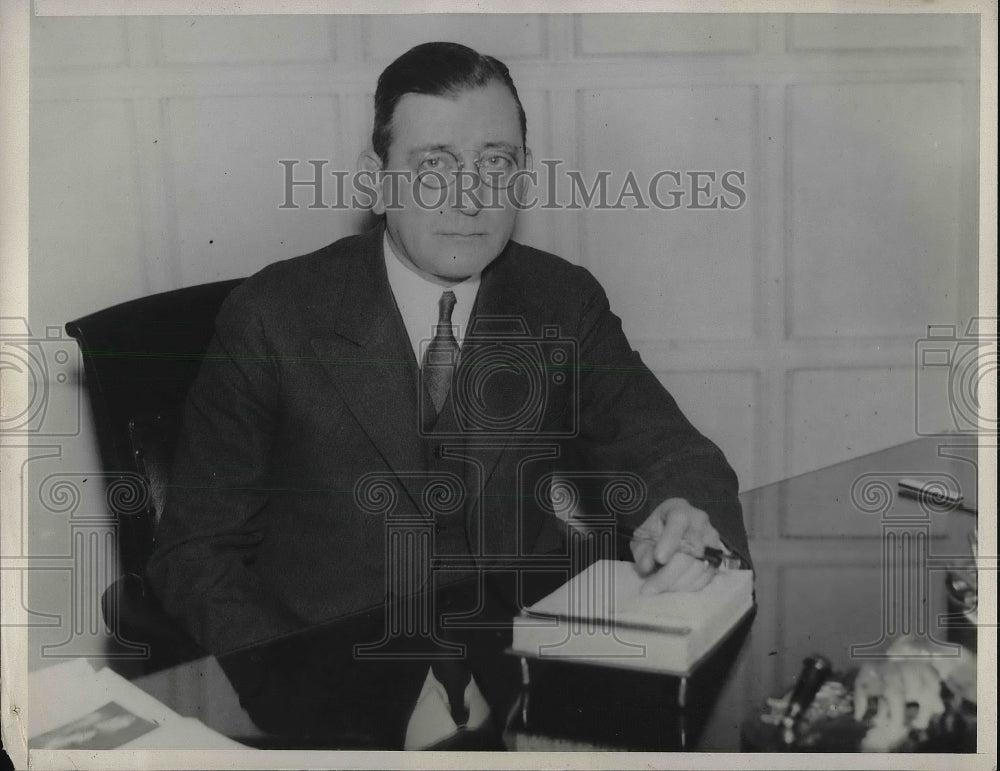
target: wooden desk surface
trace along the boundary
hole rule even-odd
[[[819,651],[839,670],[859,666],[866,656],[886,646],[906,629],[944,642],[945,636],[937,615],[945,613],[944,564],[949,556],[968,555],[967,534],[975,531],[976,517],[959,511],[940,513],[896,495],[898,480],[907,477],[939,480],[959,489],[967,502],[976,503],[976,452],[973,438],[922,439],[747,492],[741,496],[756,570],[757,614],[708,715],[696,729],[695,750],[738,751],[740,722],[768,696],[780,693],[794,681],[804,657]],[[219,667],[211,658],[136,679],[134,683],[183,714],[195,716],[216,730],[237,739],[258,736]],[[885,576],[912,577],[918,590],[910,597],[891,595]]]

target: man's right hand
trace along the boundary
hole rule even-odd
[[[707,585],[717,570],[695,555],[703,554],[705,547],[724,548],[718,533],[710,523],[707,513],[694,507],[684,498],[671,498],[660,504],[636,531],[630,546],[638,573],[646,579],[640,590],[645,595],[671,591],[697,591]]]

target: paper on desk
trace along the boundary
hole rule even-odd
[[[97,709],[75,720],[35,737],[31,741],[33,748],[44,749],[82,749],[99,750],[114,749],[125,745],[141,736],[157,729],[157,724],[142,718],[127,710],[115,702],[109,702]]]
[[[29,673],[29,701],[27,709],[27,725],[30,735],[29,746],[40,749],[42,743],[63,742],[60,730],[102,715],[110,708],[124,723],[125,715],[134,716],[133,727],[116,736],[127,741],[114,746],[121,748],[220,747],[238,748],[244,746],[213,731],[196,719],[183,717],[108,668],[95,671],[86,659],[75,659]],[[135,732],[145,722],[155,724],[156,728],[138,736]],[[73,741],[89,741],[79,730]]]
[[[73,659],[29,674],[28,728],[32,736],[38,736],[81,717],[98,709],[109,702],[116,702],[129,711],[155,723],[161,724],[172,717],[179,718],[180,716],[109,669],[95,671],[86,659]]]
[[[157,730],[122,745],[123,749],[202,749],[247,749],[247,746],[233,740],[209,728],[197,718],[186,718],[177,716],[178,718],[160,726]]]

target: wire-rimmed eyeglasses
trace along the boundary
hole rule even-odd
[[[417,180],[425,187],[432,189],[440,189],[451,186],[461,173],[474,173],[470,170],[465,172],[466,164],[462,157],[448,149],[437,149],[422,155],[416,171]],[[476,154],[474,162],[475,171],[484,184],[494,189],[504,189],[511,186],[520,167],[517,156],[513,153],[502,149],[487,149]]]

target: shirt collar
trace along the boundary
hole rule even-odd
[[[452,320],[458,342],[463,341],[481,281],[481,274],[476,274],[457,284],[447,287],[432,282],[417,273],[400,260],[386,231],[383,235],[383,248],[388,280],[398,307],[412,339],[423,338],[436,320],[438,302],[444,291],[453,291],[456,297],[456,305],[453,311]]]

